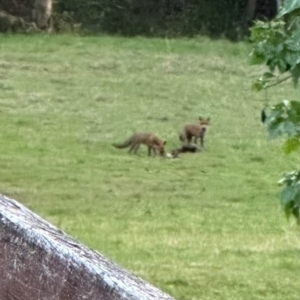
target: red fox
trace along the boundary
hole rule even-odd
[[[206,118],[199,117],[200,124],[189,124],[185,125],[182,132],[180,133],[179,138],[183,143],[186,139],[189,144],[191,142],[193,137],[194,137],[194,143],[197,144],[197,141],[199,137],[202,149],[204,146],[204,137],[207,129],[210,124],[210,118]]]
[[[162,141],[162,140],[152,133],[148,132],[138,132],[140,133],[135,133],[127,139],[124,143],[118,144],[113,144],[114,147],[119,148],[123,148],[130,147],[129,152],[130,154],[133,149],[135,154],[139,148],[141,144],[148,146],[148,155],[151,156],[151,152],[152,150],[155,157],[156,153],[156,150],[158,150],[161,156],[165,156],[165,147],[166,141]]]

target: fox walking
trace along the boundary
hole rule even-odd
[[[199,137],[200,139],[201,148],[205,147],[204,146],[204,140],[205,134],[209,125],[210,125],[210,118],[205,118],[199,117],[200,124],[189,124],[185,125],[182,131],[179,136],[179,139],[183,142],[187,140],[188,144],[189,143],[191,142],[193,137],[194,137],[194,142],[196,145]]]
[[[148,146],[148,155],[151,156],[151,151],[155,157],[156,153],[156,149],[157,150],[161,156],[165,156],[165,147],[166,141],[162,141],[159,137],[150,132],[142,132],[138,133],[135,133],[127,139],[124,143],[118,144],[111,144],[115,147],[120,149],[129,147],[129,152],[130,154],[133,150],[135,154],[136,154],[141,144]]]

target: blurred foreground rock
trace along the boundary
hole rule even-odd
[[[115,300],[119,299],[144,300],[168,300],[175,299],[110,261],[101,254],[86,247],[65,234],[32,212],[16,201],[0,195],[0,300],[85,300]]]

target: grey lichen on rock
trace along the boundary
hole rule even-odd
[[[32,212],[16,201],[0,195],[0,299],[29,300],[143,300],[170,300],[175,299],[160,290],[107,259],[100,253],[92,250],[76,241]]]

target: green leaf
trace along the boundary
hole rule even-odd
[[[299,177],[297,177],[293,176],[293,177],[286,181],[287,185],[282,191],[281,196],[281,203],[284,209],[286,217],[289,219],[292,214],[296,219],[299,225],[300,223],[300,186]],[[299,170],[295,172],[299,174]],[[292,182],[290,179],[293,179]]]
[[[287,70],[287,66],[285,60],[281,59],[278,59],[277,65],[280,72],[283,73]]]
[[[300,50],[300,42],[299,44],[300,38],[300,31],[298,27],[297,29],[292,32],[287,36],[285,41],[284,42],[288,49],[295,52],[299,52]]]
[[[260,54],[257,52],[252,52],[250,55],[250,64],[253,65],[261,64],[265,63],[266,59],[264,55]]]
[[[287,173],[284,177],[280,179],[278,183],[280,184],[284,184],[284,182],[287,186],[291,186],[294,185],[298,182],[300,181],[300,170],[295,170],[297,171],[294,171]]]
[[[280,184],[286,184],[285,188],[282,190],[281,197],[281,203],[284,209],[287,218],[289,218],[292,214],[295,218],[300,226],[300,170],[296,170],[291,172],[287,174],[280,180]]]
[[[294,187],[290,186],[286,186],[282,191],[281,196],[281,204],[284,206],[286,206],[292,203],[294,200],[296,192],[297,192]]]
[[[285,134],[290,138],[295,138],[299,139],[300,135],[300,101],[292,101],[284,100],[283,102],[273,106],[270,113],[267,117],[265,122],[269,132],[271,139]]]
[[[300,226],[300,207],[299,205],[295,205],[291,210],[292,210],[292,213],[295,218],[296,218],[298,226],[299,224]]]
[[[292,71],[291,69],[291,72],[293,80],[294,86],[297,87],[299,81],[300,75],[300,63],[298,63],[293,69]]]
[[[298,124],[296,124],[292,122],[289,120],[285,120],[283,123],[282,121],[283,127],[284,132],[288,135],[287,136],[291,137],[295,137],[298,133]]]
[[[287,139],[284,144],[283,146],[283,150],[285,154],[289,154],[294,151],[297,151],[298,150],[300,146],[300,142],[298,138],[290,138],[292,139]]]
[[[261,91],[263,88],[264,90],[265,84],[262,80],[259,79],[252,84],[252,89],[256,90],[257,91]]]
[[[290,69],[294,69],[298,62],[299,56],[299,54],[294,52],[287,52],[285,56],[285,60],[287,64],[288,64]]]
[[[284,16],[285,15],[292,13],[298,13],[300,9],[300,0],[285,0],[283,3],[283,5],[280,10],[277,16],[277,18],[280,18]]]
[[[293,122],[299,124],[300,120],[300,102],[298,101],[293,100],[289,101],[285,100],[283,102],[286,107],[286,111],[288,115],[288,118]]]
[[[269,72],[265,72],[263,75],[263,78],[268,79],[275,78],[276,77],[273,73]]]

